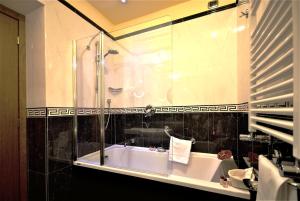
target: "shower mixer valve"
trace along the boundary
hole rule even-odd
[[[145,112],[145,117],[150,117],[154,115],[155,113],[155,108],[152,107],[154,106],[148,105],[145,107],[144,114]]]

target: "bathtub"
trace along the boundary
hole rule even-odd
[[[227,170],[234,166],[234,160],[232,159],[224,161],[219,160],[216,154],[200,153],[191,152],[189,164],[187,165],[168,161],[168,151],[164,152],[151,151],[147,148],[130,146],[114,145],[105,149],[105,165],[100,166],[100,152],[98,151],[84,156],[75,161],[74,165],[122,174],[137,177],[183,186],[210,192],[222,194],[245,199],[249,199],[250,195],[248,191],[235,188],[230,186],[225,188],[219,184],[219,180],[220,176],[226,174]]]

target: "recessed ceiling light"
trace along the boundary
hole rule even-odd
[[[123,2],[123,4],[127,3],[127,0],[120,0],[122,4]]]

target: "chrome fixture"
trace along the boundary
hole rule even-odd
[[[218,8],[218,0],[211,0],[213,1],[209,1],[208,4],[208,9],[214,9]]]
[[[124,147],[127,147],[127,145],[130,145],[135,143],[135,138],[130,138],[132,139],[125,139],[124,141],[124,145],[123,143]]]
[[[97,115],[99,120],[100,132],[99,131],[100,137],[100,165],[104,165],[104,160],[105,160],[104,156],[105,142],[105,116],[104,112],[105,104],[105,90],[104,85],[105,87],[104,70],[104,59],[104,54],[103,49],[104,49],[103,45],[104,37],[104,33],[102,30],[99,36],[99,41],[97,41],[96,46],[96,77],[97,81],[96,85],[99,86],[97,92],[96,91],[97,98],[99,102],[97,106],[98,107],[100,108],[100,115]]]
[[[122,92],[123,88],[118,88],[108,87],[108,90],[112,93],[118,93]]]
[[[272,157],[273,161],[276,161],[275,164],[276,162],[276,165],[280,166],[282,162],[282,155],[280,151],[275,149],[274,148],[274,153]]]
[[[167,126],[164,127],[164,132],[167,136],[171,138],[173,136],[169,133],[173,130],[171,129]],[[195,138],[192,137],[190,140],[192,143],[193,144],[197,143],[196,142]]]
[[[108,118],[105,126],[105,130],[106,130],[109,124],[111,113],[110,114],[111,103],[111,99],[107,99],[108,109]]]
[[[149,117],[153,116],[155,113],[155,108],[152,107],[154,106],[148,105],[146,106],[144,111],[146,119],[148,117]]]
[[[247,8],[245,11],[242,11],[240,16],[239,17],[241,18],[245,16],[247,19],[249,16],[249,12]]]
[[[166,152],[166,151],[163,147],[159,147],[155,150],[157,150],[157,152]]]
[[[237,5],[241,5],[250,3],[250,1],[248,0],[238,0],[238,1]]]
[[[117,50],[109,49],[107,53],[104,54],[104,58],[110,54],[115,55],[119,54],[119,52]]]
[[[168,137],[172,137],[170,133],[168,133],[172,130],[167,126],[164,127],[164,132]]]
[[[91,48],[91,44],[94,39],[98,36],[99,36],[99,33],[98,33],[94,35],[90,40],[87,46],[86,47],[87,50],[90,50]]]
[[[242,141],[250,141],[265,143],[270,143],[270,139],[271,139],[269,135],[256,135],[253,133],[249,133],[251,134],[239,134],[239,140]]]
[[[239,140],[242,141],[254,141],[254,138],[253,133],[249,133],[251,134],[239,134]]]

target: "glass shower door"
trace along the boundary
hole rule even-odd
[[[148,172],[160,174],[167,174],[170,166],[168,159],[168,151],[170,138],[164,133],[166,125],[174,132],[177,128],[173,115],[162,112],[172,106],[174,73],[172,66],[172,28],[169,16],[156,21],[165,22],[162,26],[155,26],[140,32],[134,32],[113,39],[103,33],[99,33],[74,41],[74,104],[76,109],[74,122],[75,156],[75,161],[94,165],[103,165],[143,172]],[[134,30],[134,26],[124,30],[118,30],[119,33],[128,33],[128,30]],[[150,25],[156,22],[149,22]]]
[[[102,43],[103,33],[97,33],[88,37],[76,40],[73,44],[73,76],[74,98],[75,115],[74,116],[74,153],[75,157],[74,160],[81,162],[97,165],[103,164],[103,160],[104,156],[99,153],[103,153],[103,142],[100,138],[104,136],[103,123],[103,113],[104,115],[102,96],[103,80],[101,76],[102,74],[103,64]]]
[[[173,70],[172,65],[172,32],[171,19],[167,17],[155,20],[160,22],[164,21],[163,26],[155,26],[146,29],[140,25],[122,30],[112,33],[114,35],[119,35],[115,41],[104,35],[103,45],[104,55],[104,78],[105,82],[104,86],[105,90],[104,98],[105,106],[105,159],[104,164],[108,166],[122,168],[136,171],[157,173],[158,174],[167,174],[169,165],[168,160],[169,137],[164,132],[166,125],[175,130],[174,125],[167,125],[165,120],[173,118],[172,114],[161,115],[162,108],[166,108],[172,105]],[[149,24],[155,25],[155,21],[144,23],[142,25]],[[143,30],[136,32],[134,30]]]

